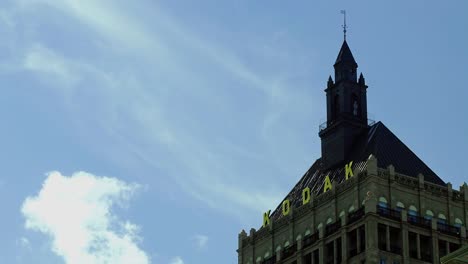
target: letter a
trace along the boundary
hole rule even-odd
[[[325,179],[324,186],[324,192],[328,192],[327,191],[332,189],[332,185],[328,174]]]
[[[290,210],[290,203],[289,199],[287,199],[283,201],[282,206],[282,211],[284,216],[287,216],[289,214]]]
[[[264,227],[270,224],[270,214],[271,210],[269,210],[263,214],[263,227]]]
[[[304,188],[302,192],[303,204],[304,205],[310,202],[311,197],[310,193],[310,189],[311,188],[308,187]]]
[[[345,164],[345,177],[347,181],[350,178],[348,177],[353,177],[354,175],[352,168],[353,161],[352,161],[350,162],[348,163],[350,164]]]

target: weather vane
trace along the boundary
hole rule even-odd
[[[344,24],[341,26],[343,27],[344,39],[346,42],[346,34],[347,30],[346,19],[346,10],[341,10],[341,14],[345,15],[344,16]]]

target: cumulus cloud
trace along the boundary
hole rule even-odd
[[[184,262],[181,257],[177,256],[178,257],[173,258],[170,263],[171,264],[184,264]]]
[[[115,206],[123,206],[136,190],[139,185],[126,183],[115,178],[100,177],[84,172],[78,172],[69,177],[63,175],[59,172],[50,172],[37,196],[27,197],[22,206],[21,211],[26,219],[25,228],[41,232],[49,236],[52,240],[52,251],[63,258],[67,264],[87,263],[91,264],[110,263],[128,263],[143,264],[150,263],[150,258],[137,244],[141,240],[138,236],[139,227],[127,221],[120,220],[111,209]]]

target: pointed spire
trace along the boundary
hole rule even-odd
[[[365,85],[365,80],[363,76],[362,71],[360,74],[358,83],[362,85]]]
[[[331,88],[332,87],[334,83],[332,78],[331,75],[330,75],[328,79],[327,86],[329,88]]]
[[[348,63],[356,65],[357,68],[357,64],[347,43],[346,40],[343,43],[339,53],[336,60],[335,65],[336,65],[339,63]]]

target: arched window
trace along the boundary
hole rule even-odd
[[[338,117],[340,110],[339,99],[339,95],[335,95],[334,98],[333,102],[332,115],[333,119],[336,119]]]
[[[278,245],[275,251],[277,252],[281,251],[281,245]]]
[[[270,252],[268,250],[264,255],[264,259],[266,259],[270,256]]]
[[[300,233],[296,238],[296,242],[297,241],[301,240],[302,236]]]
[[[399,211],[403,210],[404,208],[405,210],[405,207],[403,203],[401,202],[397,202],[396,206],[396,210]]]
[[[356,94],[353,94],[352,96],[352,100],[351,104],[352,108],[352,112],[353,116],[359,116],[360,114],[360,107],[358,98]]]
[[[434,213],[430,210],[426,210],[425,216],[424,217],[425,219],[430,220],[434,217]]]
[[[287,240],[284,244],[284,248],[287,248],[290,244],[289,240],[288,242]]]
[[[445,224],[446,222],[446,216],[444,214],[440,213],[438,215],[438,222],[441,223]]]
[[[352,212],[355,211],[355,208],[352,204],[349,208],[348,212]]]
[[[418,215],[418,211],[416,207],[414,205],[410,205],[408,209],[408,214],[411,215],[416,216]]]
[[[328,218],[326,222],[327,225],[333,222],[334,221],[330,218]]]
[[[259,256],[258,258],[257,256],[256,263],[260,263],[262,260],[263,259]]]
[[[311,232],[310,229],[308,229],[306,230],[304,235],[306,236],[310,235]]]
[[[340,218],[345,215],[345,211],[341,211],[339,215]]]
[[[456,218],[454,222],[454,226],[455,226],[459,228],[461,228],[461,227],[463,224],[462,220],[458,218]]]
[[[387,208],[388,207],[387,200],[385,197],[381,197],[380,196],[378,205],[381,207]]]
[[[414,222],[416,221],[418,214],[417,208],[413,205],[410,205],[408,209],[408,220]]]

